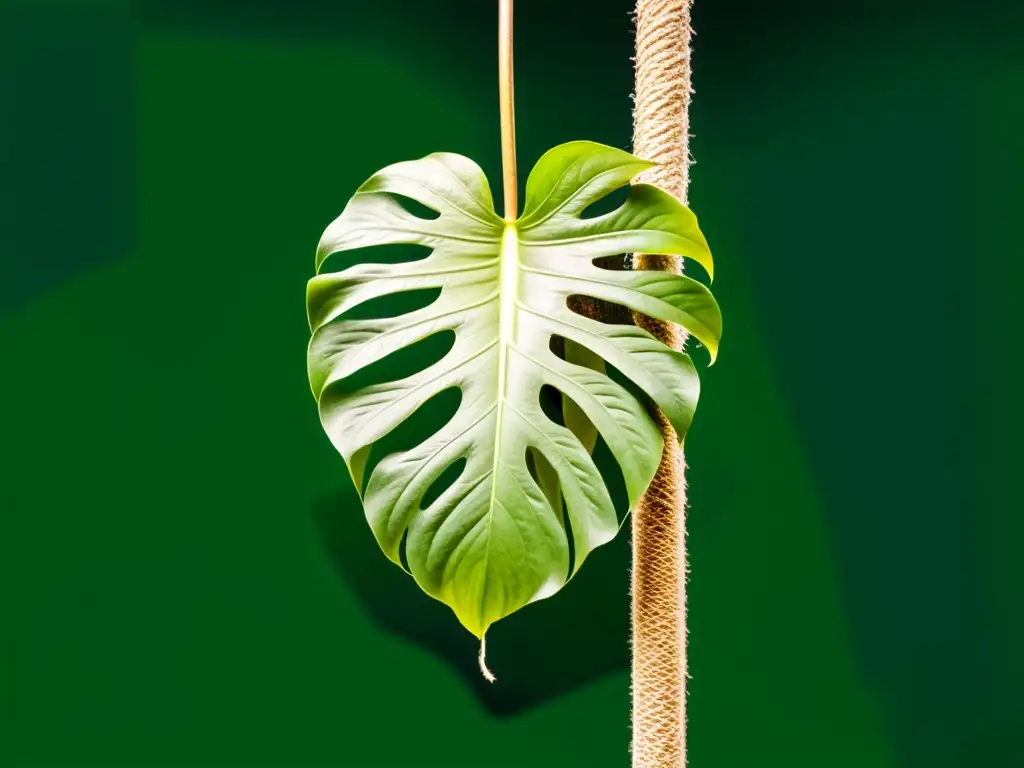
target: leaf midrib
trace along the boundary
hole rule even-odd
[[[500,448],[504,423],[505,394],[507,383],[507,368],[508,352],[514,327],[516,307],[518,303],[518,273],[521,266],[519,262],[516,222],[507,222],[503,231],[499,253],[499,350],[497,412],[492,459],[492,484],[488,509],[488,518],[483,565],[483,579],[486,584],[491,544],[491,537],[495,505],[497,501],[497,465],[500,461]],[[486,589],[480,589],[479,615],[483,618]]]

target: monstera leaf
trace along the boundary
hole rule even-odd
[[[493,622],[560,589],[593,549],[613,538],[620,525],[607,487],[590,454],[596,428],[620,467],[631,506],[637,502],[653,477],[662,452],[661,437],[642,402],[603,371],[603,359],[657,404],[682,437],[690,423],[698,393],[698,378],[688,355],[671,349],[637,326],[604,324],[569,310],[569,297],[582,296],[612,302],[651,317],[681,325],[715,356],[721,330],[720,310],[706,286],[688,277],[657,271],[615,271],[595,266],[595,259],[631,252],[688,256],[712,271],[711,255],[693,214],[674,197],[650,185],[633,185],[624,204],[607,214],[587,217],[584,210],[652,165],[620,150],[588,142],[572,142],[546,152],[528,178],[523,216],[509,223],[496,214],[486,177],[476,164],[460,155],[441,153],[387,167],[364,183],[323,235],[316,256],[318,273],[330,254],[377,245],[418,244],[432,249],[426,259],[398,264],[361,263],[336,273],[319,274],[308,283],[307,306],[312,335],[308,350],[308,375],[326,433],[347,463],[375,537],[388,558],[402,566],[402,545],[408,570],[425,592],[449,605],[466,628],[481,638]],[[385,456],[364,479],[370,448],[440,392],[453,388],[462,391],[457,413],[433,435],[411,449]],[[353,374],[403,348],[441,332],[454,332],[454,345],[441,360],[402,380],[356,387],[344,385]],[[440,289],[432,304],[396,317],[352,320],[345,313],[369,300],[422,289]],[[569,405],[560,424],[542,409],[541,390],[547,385],[560,391]],[[459,477],[426,505],[423,498],[446,469],[463,461]],[[433,219],[413,214],[399,201],[409,197],[434,212]],[[555,354],[551,339],[560,337],[576,354]]]

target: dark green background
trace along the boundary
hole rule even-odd
[[[475,641],[376,551],[340,461],[321,432],[305,379],[303,290],[318,235],[362,179],[384,164],[443,149],[474,156],[496,182],[499,172],[494,53],[496,4],[488,1],[4,2],[0,7],[0,509],[4,523],[1,748],[15,767],[218,767],[624,766],[628,764],[628,547],[625,537],[600,551],[565,592],[498,625],[489,636],[489,656],[500,683],[487,688],[474,671]],[[690,439],[690,757],[693,768],[932,768],[1022,765],[1022,521],[1021,211],[1024,170],[1024,15],[1010,3],[873,0],[825,3],[697,0],[692,202],[716,254],[716,288],[727,326],[720,363],[703,374],[705,395]],[[629,147],[632,42],[628,0],[519,0],[517,78],[522,174],[548,146],[578,137]]]

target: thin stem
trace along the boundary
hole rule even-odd
[[[518,216],[518,194],[516,164],[514,106],[513,49],[513,0],[499,0],[499,89],[502,160],[503,190],[506,221],[514,221]]]

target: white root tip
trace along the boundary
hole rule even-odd
[[[486,641],[485,636],[481,638],[480,650],[478,658],[480,670],[483,676],[489,683],[494,683],[497,679],[487,666],[486,661]]]

